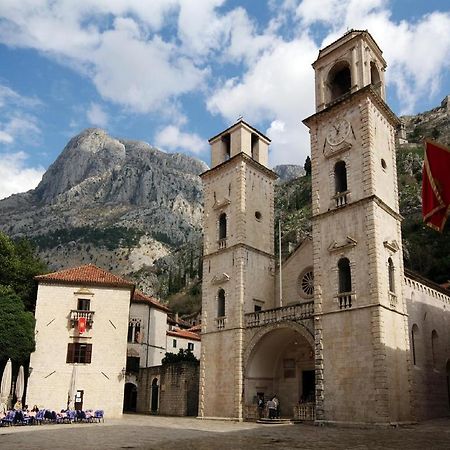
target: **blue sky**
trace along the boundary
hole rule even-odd
[[[450,4],[443,0],[165,0],[1,0],[0,5],[0,198],[36,187],[45,169],[54,161],[70,138],[87,127],[97,126],[106,129],[112,136],[143,140],[169,152],[184,152],[209,162],[208,138],[230,125],[240,116],[272,138],[270,164],[291,163],[302,164],[309,153],[309,136],[300,120],[313,113],[314,101],[312,64],[319,50],[351,28],[369,30],[383,50],[388,66],[386,74],[389,106],[399,115],[416,113],[436,106],[450,91]]]

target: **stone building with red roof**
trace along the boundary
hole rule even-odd
[[[140,373],[141,369],[158,367],[167,352],[178,353],[179,349],[191,349],[198,359],[200,355],[200,332],[183,330],[175,326],[169,315],[170,309],[154,298],[136,289],[134,283],[90,264],[35,277],[39,286],[36,305],[36,350],[31,356],[31,373],[28,384],[27,404],[57,410],[69,407],[79,409],[103,409],[108,417],[120,416],[123,411],[136,411],[138,391],[145,388],[140,386]],[[161,380],[157,377],[152,392],[148,393],[149,398],[158,397]],[[153,401],[155,412],[159,412],[159,401]],[[69,394],[71,384],[73,393]]]
[[[27,404],[59,411],[67,406],[78,409],[103,409],[108,417],[119,417],[122,412],[126,365],[127,345],[126,339],[129,322],[130,303],[135,290],[134,284],[93,265],[86,265],[35,277],[38,283],[35,319],[36,350],[31,355],[27,397]]]

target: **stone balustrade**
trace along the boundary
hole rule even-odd
[[[348,201],[347,198],[348,191],[344,191],[346,192],[339,193],[334,196],[336,203],[336,207],[338,207],[338,208],[346,205]]]
[[[86,318],[86,324],[88,327],[92,327],[93,323],[93,319],[94,311],[84,310],[71,310],[70,313],[70,317],[71,327],[73,328],[75,327],[77,323],[79,318]]]
[[[337,295],[338,304],[340,309],[347,309],[351,308],[353,303],[354,297],[354,293],[348,292],[344,292],[346,293],[341,293]]]
[[[395,293],[391,292],[389,292],[390,307],[394,309],[397,307],[397,295]]]
[[[226,324],[226,316],[222,316],[215,319],[216,323],[217,329],[224,329]]]
[[[290,320],[309,319],[313,317],[314,313],[314,301],[292,305],[266,310],[259,311],[245,314],[245,327],[253,327]]]

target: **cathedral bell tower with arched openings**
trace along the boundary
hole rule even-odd
[[[310,129],[311,140],[313,219],[313,258],[315,281],[314,303],[315,315],[316,420],[335,422],[356,422],[389,423],[411,420],[411,381],[406,306],[402,295],[403,267],[401,232],[396,173],[395,130],[400,122],[385,102],[384,72],[386,67],[381,50],[368,32],[351,30],[338,40],[321,50],[313,66],[315,73],[316,113],[303,121]]]
[[[231,127],[209,140],[211,147],[211,169],[201,175],[204,189],[204,245],[202,299],[202,344],[200,370],[199,416],[203,418],[219,417],[243,420],[243,375],[244,315],[259,309],[274,308],[274,182],[277,177],[267,166],[270,140],[241,119]]]

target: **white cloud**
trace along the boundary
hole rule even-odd
[[[124,106],[127,112],[154,113],[162,123],[171,123],[157,134],[168,148],[192,147],[200,148],[194,134],[180,132],[188,127],[183,101],[188,95],[209,97],[205,101],[209,112],[220,115],[229,122],[241,115],[255,126],[265,127],[273,139],[271,162],[303,162],[310,148],[306,129],[300,120],[314,111],[313,71],[310,66],[317,56],[318,48],[341,36],[349,28],[368,29],[383,49],[389,66],[387,80],[402,105],[400,113],[413,112],[418,102],[439,91],[444,73],[450,69],[450,13],[437,12],[407,21],[397,21],[392,18],[389,0],[267,0],[271,18],[265,23],[258,23],[241,7],[230,6],[225,0],[114,0],[86,0],[79,2],[68,0],[3,0],[0,4],[0,42],[9,45],[35,49],[87,76],[104,99]],[[91,105],[90,122],[107,122],[104,111]],[[16,138],[3,126],[0,138],[5,143]],[[0,101],[13,102],[14,94],[0,90]],[[326,34],[321,42],[313,41],[318,29]]]
[[[198,155],[207,149],[207,141],[196,134],[182,132],[177,126],[169,125],[158,132],[155,138],[156,145],[164,149],[167,149],[171,151],[187,151]]]
[[[95,126],[106,128],[108,123],[108,115],[102,108],[100,104],[92,102],[89,108],[86,113],[87,118],[90,123]]]
[[[29,190],[35,188],[40,181],[44,172],[44,168],[40,167],[26,167],[25,162],[27,155],[23,152],[18,152],[18,153],[2,155],[1,156],[2,163],[0,165],[0,199],[11,195],[18,192],[24,192]]]
[[[149,40],[143,39],[140,35],[136,23],[129,19],[116,20],[114,29],[104,32],[101,37],[101,42],[91,55],[93,66],[93,80],[100,94],[105,98],[122,104],[138,112],[156,111],[163,107],[175,97],[195,89],[202,82],[205,72],[197,68],[191,60],[180,55],[174,45],[166,42],[157,36]]]
[[[313,61],[317,54],[317,47],[307,36],[288,42],[278,40],[277,44],[261,56],[255,64],[251,66],[241,79],[230,79],[223,86],[218,88],[209,99],[207,106],[212,113],[221,114],[229,121],[234,122],[239,115],[243,115],[244,119],[254,124],[268,121],[272,123],[267,132],[272,139],[271,152],[271,161],[273,165],[287,162],[302,163],[309,152],[309,140],[307,130],[301,123],[301,119],[312,113],[314,99],[313,70],[305,61]]]

